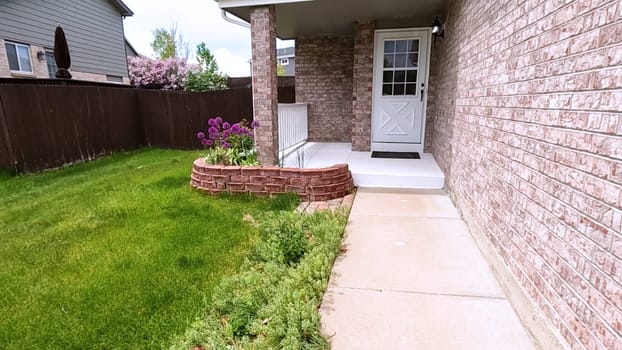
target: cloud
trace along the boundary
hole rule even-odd
[[[218,64],[220,71],[232,77],[241,77],[250,76],[250,64],[248,63],[249,57],[238,56],[234,54],[226,48],[219,48],[213,52]]]
[[[250,70],[248,60],[251,56],[251,37],[249,29],[227,22],[222,18],[220,9],[214,0],[123,0],[134,13],[134,15],[124,20],[125,35],[136,50],[141,54],[149,56],[154,55],[149,43],[153,40],[153,31],[159,27],[170,28],[176,23],[178,32],[182,33],[184,41],[190,43],[191,53],[191,60],[193,60],[196,46],[201,42],[205,42],[207,46],[216,57],[221,71],[231,76],[250,76]],[[293,46],[293,41],[283,41],[277,40],[277,48]]]

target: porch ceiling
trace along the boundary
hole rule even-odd
[[[378,28],[415,27],[430,26],[433,20],[433,16],[443,16],[447,0],[316,0],[289,2],[282,0],[263,1],[257,0],[238,1],[234,0],[217,0],[221,8],[250,23],[250,8],[254,5],[274,3],[276,7],[277,36],[282,39],[292,39],[303,36],[322,35],[337,35],[348,34],[352,32],[353,22],[375,20]]]

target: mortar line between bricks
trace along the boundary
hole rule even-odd
[[[409,294],[421,295],[454,297],[463,298],[485,299],[502,300],[508,300],[507,297],[503,297],[491,295],[464,294],[456,293],[430,292],[410,290],[386,289],[372,288],[332,286],[328,289],[363,291],[368,291],[382,293]]]

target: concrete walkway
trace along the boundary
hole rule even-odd
[[[448,196],[439,191],[415,192],[411,191],[359,189],[350,215],[345,242],[347,251],[336,261],[330,283],[320,310],[324,333],[331,339],[332,349],[479,349],[536,349],[510,305]]]

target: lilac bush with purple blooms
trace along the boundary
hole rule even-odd
[[[201,143],[207,150],[206,163],[211,164],[234,165],[258,165],[257,156],[254,143],[254,129],[258,127],[258,123],[252,122],[249,127],[245,119],[238,123],[231,124],[225,121],[220,117],[208,119],[208,126],[207,135],[203,132],[198,132],[197,137]]]

